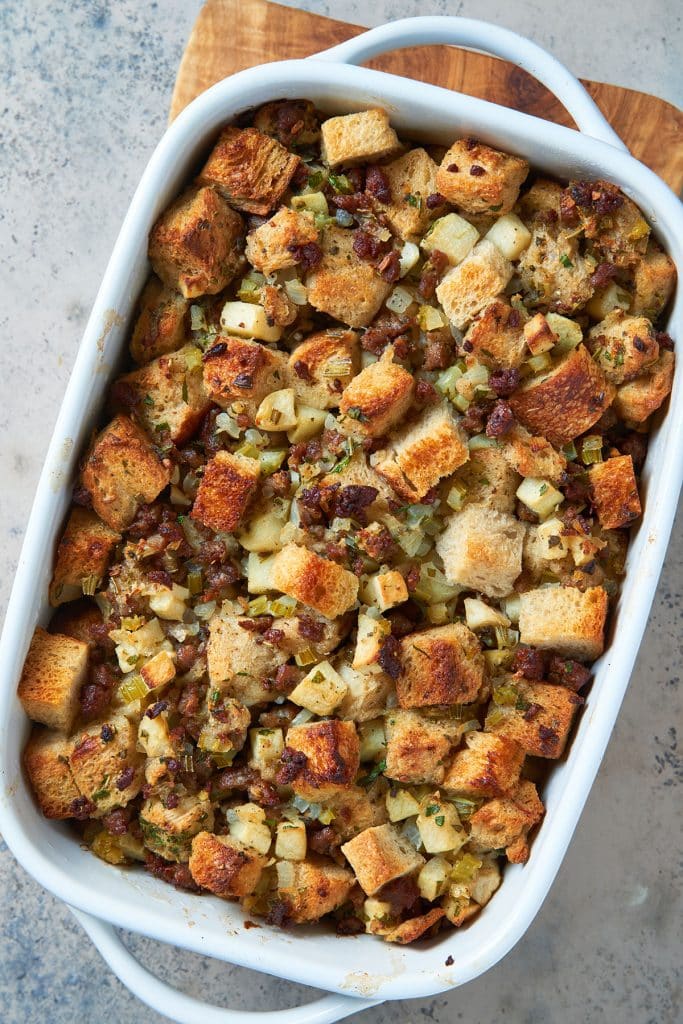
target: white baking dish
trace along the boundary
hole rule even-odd
[[[631,546],[611,645],[597,667],[595,681],[566,761],[556,765],[544,791],[547,813],[526,865],[507,868],[502,889],[471,925],[415,947],[394,947],[367,936],[344,940],[314,926],[287,933],[265,927],[245,930],[241,908],[217,899],[181,893],[143,873],[112,868],[79,847],[68,826],[47,821],[38,813],[19,765],[29,726],[14,691],[33,628],[48,619],[47,593],[53,547],[69,502],[78,455],[94,423],[105,391],[123,352],[132,308],[147,273],[146,249],[148,230],[208,149],[220,126],[246,108],[276,97],[306,97],[333,113],[382,104],[399,130],[414,137],[446,142],[465,133],[529,158],[535,166],[558,177],[606,178],[620,185],[641,207],[680,269],[683,265],[683,212],[677,199],[657,177],[628,154],[580,84],[550,56],[514,34],[483,23],[452,18],[418,18],[386,25],[312,59],[259,66],[216,85],[184,111],[164,136],[145,171],[116,244],[80,348],[37,491],[7,615],[0,652],[4,673],[0,702],[0,828],[17,859],[43,885],[71,906],[113,969],[148,1004],[180,1022],[272,1021],[326,1024],[382,999],[428,996],[474,979],[504,956],[533,920],[561,863],[611,733],[641,639],[666,549],[682,478],[683,408],[681,401],[683,367],[679,362],[669,411],[652,440],[644,475],[645,515]],[[456,43],[502,55],[532,72],[560,97],[586,135],[459,94],[348,64],[393,48],[432,42]],[[177,993],[148,974],[127,951],[112,928],[116,925],[214,957],[336,992],[308,1006],[271,1014],[245,1014],[206,1006]],[[668,325],[674,337],[682,338],[683,302],[680,291]]]

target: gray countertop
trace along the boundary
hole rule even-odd
[[[196,0],[141,3],[134,0],[4,0],[0,5],[3,101],[0,134],[0,314],[4,351],[0,407],[0,521],[2,525],[0,600],[5,607],[37,478],[84,324],[134,186],[164,126],[176,68],[200,3]],[[532,1024],[623,1021],[632,1024],[674,1024],[681,1019],[681,864],[680,789],[683,767],[676,729],[681,723],[681,581],[683,577],[683,530],[680,516],[629,691],[601,771],[560,874],[538,918],[513,952],[486,976],[448,995],[369,1010],[361,1019],[369,1024],[419,1021]],[[498,21],[548,46],[578,74],[654,92],[675,103],[683,103],[681,8],[674,0],[651,0],[616,6],[554,0],[484,0],[363,3],[357,0],[301,4],[309,9],[365,24],[416,13],[455,13]],[[19,868],[0,839],[0,1018],[7,1024],[68,1024],[72,1021],[161,1024],[164,1018],[143,1008],[110,973],[67,911]],[[133,937],[125,940],[152,970],[190,994],[250,1009],[282,1008],[314,994],[302,988]]]

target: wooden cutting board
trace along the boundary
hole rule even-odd
[[[261,63],[307,56],[361,33],[363,28],[262,0],[207,0],[199,15],[182,58],[171,103],[171,119],[205,89],[237,71]],[[445,87],[482,98],[562,124],[574,124],[556,99],[527,73],[503,60],[445,46],[432,46],[394,52],[369,62],[370,66]],[[658,173],[679,195],[683,190],[683,113],[669,103],[647,94],[602,83],[584,81],[584,85],[634,155]]]

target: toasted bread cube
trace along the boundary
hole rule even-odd
[[[589,469],[588,474],[593,496],[593,500],[601,526],[605,529],[615,529],[627,526],[640,517],[642,510],[631,455],[613,457],[604,462],[592,465]]]
[[[234,126],[227,126],[222,132],[198,178],[200,184],[213,185],[232,207],[247,213],[265,216],[279,203],[301,161],[278,142],[254,128],[241,129]]]
[[[520,197],[519,204],[520,215],[524,221],[528,221],[544,223],[548,220],[554,221],[559,218],[560,210],[560,204],[563,194],[563,187],[556,181],[538,178],[527,192]],[[557,218],[553,217],[552,213],[557,214]],[[546,217],[551,212],[551,218]]]
[[[217,294],[231,281],[239,269],[241,257],[238,244],[244,228],[241,218],[213,188],[200,188],[186,191],[163,213],[152,229],[149,242],[149,259],[157,275],[168,287],[178,289],[185,298]]]
[[[333,117],[323,122],[321,126],[321,139],[322,159],[332,170],[340,165],[351,166],[363,163],[380,161],[399,152],[401,148],[397,135],[390,125],[387,112],[381,109],[370,109],[355,113]]]
[[[352,608],[356,601],[358,592],[358,578],[351,572],[303,547],[289,543],[275,556],[271,573],[273,588],[295,598],[328,618],[335,618]]]
[[[378,453],[374,461],[374,467],[380,475],[384,476],[400,496],[412,501],[419,500],[444,477],[450,475],[469,459],[467,436],[444,403],[428,407],[416,422],[407,424],[392,438],[390,446],[383,453]]]
[[[559,482],[562,473],[566,467],[567,461],[564,455],[554,449],[545,437],[534,436],[518,423],[506,436],[502,451],[502,455],[512,468],[523,477],[530,477]]]
[[[207,831],[201,831],[192,840],[189,868],[194,881],[203,888],[223,898],[239,898],[253,893],[268,862],[268,858],[230,836],[223,835],[219,836]]]
[[[366,789],[367,782],[362,786],[353,786],[336,792],[325,798],[326,804],[335,814],[333,829],[341,839],[346,840],[367,828],[383,824],[388,820],[384,797],[385,788],[381,781],[369,784]]]
[[[455,266],[445,275],[436,289],[436,296],[449,320],[459,329],[464,329],[480,311],[506,287],[513,273],[512,264],[504,257],[493,243],[484,239],[479,242],[459,265]]]
[[[260,465],[258,460],[224,451],[219,451],[207,464],[197,492],[191,514],[193,518],[215,531],[231,532],[237,529],[255,495],[260,475]]]
[[[312,101],[299,99],[294,100],[284,99],[265,103],[257,109],[253,116],[253,124],[259,131],[276,138],[285,146],[315,143],[320,137],[319,116]]]
[[[562,230],[540,224],[534,226],[531,243],[520,255],[517,269],[527,305],[543,308],[561,314],[572,314],[586,304],[591,298],[594,288],[591,282],[594,263],[581,255],[576,231]]]
[[[27,654],[18,687],[18,696],[27,715],[33,720],[63,732],[70,730],[78,709],[79,693],[87,674],[89,649],[88,644],[68,636],[50,633],[38,627],[35,631]]]
[[[400,642],[400,656],[402,671],[396,683],[399,705],[403,708],[415,708],[466,703],[476,700],[484,680],[484,660],[477,637],[461,623],[456,622],[403,637]]]
[[[138,794],[144,781],[144,760],[137,748],[137,727],[122,714],[114,714],[106,722],[110,729],[103,734],[103,722],[95,723],[72,737],[72,750],[69,757],[69,764],[74,781],[82,795],[92,802],[97,809],[90,816],[100,818],[114,808],[124,806]],[[104,738],[113,732],[111,739]]]
[[[470,817],[471,841],[484,850],[505,848],[508,860],[513,863],[524,863],[528,859],[529,851],[527,836],[531,828],[540,821],[544,813],[544,807],[538,795],[535,785],[527,780],[521,780],[512,792],[505,796],[488,801]],[[472,898],[477,899],[483,895],[476,887],[471,889]]]
[[[388,484],[368,463],[362,452],[356,451],[349,462],[339,468],[338,472],[332,472],[323,477],[321,487],[328,487],[337,485],[341,488],[352,486],[365,486],[372,487],[377,490],[378,495],[374,502],[366,507],[368,518],[371,522],[383,513],[388,512],[388,502],[395,499],[395,494]]]
[[[342,852],[350,864],[360,885],[368,896],[372,896],[389,882],[417,871],[426,862],[408,840],[389,823],[366,829],[341,847]]]
[[[391,679],[376,666],[357,669],[348,664],[344,659],[337,663],[337,671],[347,687],[346,692],[336,711],[336,716],[342,719],[348,719],[360,723],[372,720],[384,710],[391,688]]]
[[[353,785],[360,763],[360,750],[358,736],[353,722],[332,719],[290,727],[286,735],[286,747],[282,762],[286,765],[292,751],[305,757],[302,766],[296,761],[297,774],[289,780],[295,792],[306,799],[323,800]]]
[[[662,251],[654,241],[650,240],[645,254],[633,268],[633,291],[630,311],[633,316],[644,316],[653,321],[657,319],[668,303],[676,282],[676,267],[670,257]]]
[[[121,538],[120,533],[111,529],[89,510],[75,506],[71,511],[68,522],[57,549],[56,562],[50,587],[50,603],[54,606],[80,598],[85,590],[92,594],[104,577],[114,548]]]
[[[354,878],[350,871],[328,860],[312,856],[303,861],[281,860],[276,865],[278,884],[278,897],[286,909],[286,919],[298,924],[317,920],[345,903],[354,884]]]
[[[515,415],[530,432],[543,436],[556,445],[564,445],[586,431],[597,421],[614,398],[615,388],[607,379],[584,345],[579,345],[546,374],[532,378],[510,396],[509,403]]]
[[[596,659],[604,650],[604,630],[608,606],[607,592],[601,587],[593,587],[583,592],[573,587],[553,587],[531,590],[521,595],[519,624],[521,643],[546,649],[552,649],[562,656],[591,661]]]
[[[508,213],[518,200],[519,190],[529,171],[529,165],[526,160],[497,150],[471,139],[462,139],[455,142],[446,153],[437,172],[437,191],[452,203],[471,213],[481,213],[494,212],[501,215]]]
[[[331,715],[341,702],[346,692],[347,688],[343,680],[328,661],[323,661],[314,666],[289,694],[289,699],[300,707],[306,708],[315,714],[320,716]]]
[[[95,439],[82,472],[82,484],[90,494],[94,511],[112,530],[121,531],[131,524],[140,505],[152,502],[169,483],[171,471],[160,460],[145,433],[125,415],[119,415],[112,420]]]
[[[605,319],[591,330],[589,336],[589,346],[594,358],[609,381],[617,385],[632,380],[641,374],[645,368],[655,362],[659,355],[659,347],[651,323],[647,318],[629,316],[620,308],[609,313]]]
[[[437,538],[436,549],[443,561],[445,574],[449,582],[481,592],[489,597],[499,598],[509,593],[521,571],[524,527],[514,516],[479,506],[467,505],[464,510],[451,516],[445,531]]]
[[[523,332],[526,343],[532,355],[539,355],[552,349],[558,341],[558,337],[554,332],[545,316],[541,313],[537,313],[529,320],[525,323]]]
[[[435,906],[424,914],[406,920],[381,934],[385,941],[403,945],[408,944],[422,937],[440,921],[445,915],[444,909]]]
[[[283,206],[264,224],[250,232],[247,238],[245,253],[247,259],[252,266],[267,275],[283,269],[294,267],[297,263],[296,253],[292,251],[295,247],[318,242],[319,232],[312,214],[304,211],[298,212]]]
[[[446,762],[452,748],[458,741],[462,731],[460,723],[446,719],[440,720],[424,717],[415,711],[410,710],[392,709],[386,717],[386,766],[385,773],[387,777],[408,784],[439,784],[444,780]]]
[[[367,604],[372,605],[383,612],[408,600],[409,594],[404,578],[396,569],[371,575],[363,591],[363,598]]]
[[[102,613],[96,604],[87,597],[61,605],[52,617],[49,626],[49,631],[63,634],[84,642],[90,647],[96,645],[93,636],[92,627],[101,625],[103,621]]]
[[[305,278],[308,301],[313,308],[334,318],[351,327],[364,327],[370,323],[391,291],[391,284],[384,281],[370,263],[360,259],[353,250],[354,232],[330,224],[323,230],[320,243],[323,255],[317,266],[309,271]]]
[[[179,862],[186,862],[190,856],[193,839],[198,833],[213,829],[214,819],[213,810],[210,801],[193,795],[179,797],[179,803],[174,807],[167,807],[161,799],[156,797],[146,800],[140,811],[139,821],[143,836],[144,845],[153,852],[170,861]]]
[[[317,332],[307,338],[293,349],[288,362],[288,378],[296,393],[297,401],[318,409],[327,409],[338,405],[340,387],[346,387],[356,375],[360,367],[360,351],[356,332],[349,330],[331,329]]]
[[[512,513],[515,508],[515,494],[521,478],[506,459],[504,450],[496,448],[484,448],[470,452],[470,459],[457,472],[456,481],[465,488],[464,500],[503,513]]]
[[[516,704],[500,706],[491,704],[485,722],[486,730],[514,741],[520,745],[526,754],[555,760],[562,755],[575,714],[584,701],[572,690],[557,684],[533,683],[517,679],[514,684],[517,696]],[[526,708],[534,707],[534,714],[530,717],[526,716]]]
[[[466,340],[472,347],[472,354],[478,361],[491,368],[514,368],[520,365],[525,356],[524,316],[502,299],[495,299],[486,305],[472,323],[466,335]]]
[[[466,748],[456,753],[443,781],[443,788],[448,792],[468,797],[491,797],[500,796],[510,791],[518,782],[524,759],[524,752],[521,746],[512,740],[484,732],[473,731],[466,734],[465,739]]]
[[[557,576],[561,576],[564,571],[570,571],[571,562],[566,558],[569,545],[569,538],[565,536],[558,530],[556,535],[559,541],[554,547],[550,547],[548,537],[544,538],[540,532],[540,527],[530,523],[524,540],[523,557],[524,580],[526,584],[532,583],[537,586],[548,573],[553,573]],[[551,524],[558,520],[548,520]]]
[[[392,231],[407,241],[416,241],[426,230],[435,212],[426,205],[426,199],[437,192],[436,181],[437,165],[423,148],[414,148],[382,167],[391,191],[391,202],[382,204],[383,211]]]
[[[287,358],[285,354],[255,342],[231,336],[223,336],[218,338],[215,346],[206,353],[204,364],[204,386],[211,400],[227,410],[233,403],[241,403],[253,420],[257,407],[266,395],[284,385],[286,377]]]
[[[45,817],[52,819],[66,819],[75,816],[81,794],[73,779],[69,766],[69,756],[73,744],[61,734],[42,728],[34,728],[23,754],[24,766],[41,811]]]
[[[664,349],[657,360],[641,376],[630,382],[622,385],[617,390],[613,407],[618,416],[632,423],[642,423],[659,408],[671,391],[673,380],[675,357],[673,352]]]
[[[346,418],[344,425],[348,432],[361,437],[379,437],[401,420],[411,404],[414,388],[414,380],[412,374],[393,362],[391,350],[387,348],[388,355],[364,368],[345,388],[339,403],[340,411]]]
[[[164,686],[174,678],[176,674],[175,664],[172,656],[167,650],[162,650],[143,665],[139,672],[150,690]]]
[[[130,344],[130,351],[133,358],[138,364],[144,364],[159,356],[175,350],[183,344],[189,301],[177,291],[164,285],[154,274],[146,284],[138,303],[138,312]]]
[[[227,602],[220,611],[215,612],[209,621],[209,638],[206,651],[207,667],[210,683],[248,706],[271,699],[273,694],[264,684],[265,680],[276,672],[277,668],[288,660],[289,654],[274,645],[256,642],[261,638],[251,630],[242,628],[239,623],[245,619],[236,615]]]
[[[479,232],[473,225],[454,213],[449,213],[435,221],[421,243],[421,247],[429,254],[435,250],[443,253],[452,267],[458,264],[467,256],[479,239]]]
[[[333,652],[350,631],[352,623],[349,616],[331,619],[307,609],[300,609],[297,614],[290,614],[278,619],[277,627],[284,634],[279,641],[279,649],[285,652],[289,657],[296,656],[305,651],[312,651],[317,661],[321,661]],[[316,632],[317,639],[310,638],[311,625]],[[284,603],[294,603],[291,598],[283,598]]]

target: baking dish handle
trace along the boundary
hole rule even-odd
[[[267,1011],[254,1011],[235,1010],[211,1005],[178,991],[148,971],[126,947],[112,925],[70,906],[70,910],[86,932],[105,961],[117,977],[140,1001],[178,1024],[332,1024],[381,1002],[334,994],[328,994],[305,1005],[283,1010]]]
[[[367,31],[334,47],[313,55],[313,59],[358,64],[388,51],[429,44],[453,44],[491,54],[509,61],[525,70],[549,89],[568,111],[582,132],[622,150],[628,150],[584,87],[559,61],[535,43],[507,29],[479,20],[448,16],[427,16],[396,20]]]

